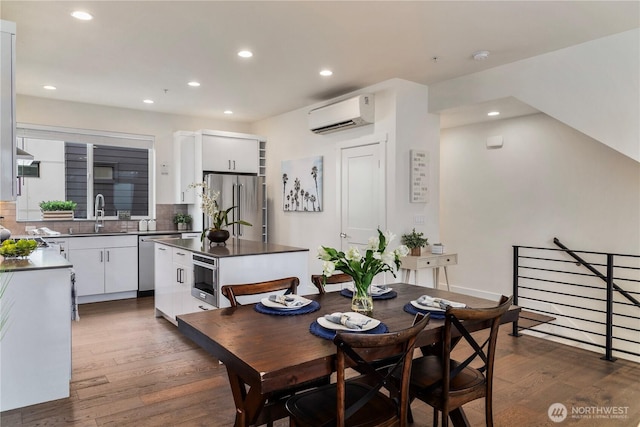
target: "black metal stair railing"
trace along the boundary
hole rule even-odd
[[[513,246],[513,285],[514,303],[522,307],[521,320],[513,323],[513,334],[517,336],[521,329],[528,329],[547,335],[604,350],[603,360],[614,361],[613,351],[639,357],[640,335],[640,255],[571,250],[554,237],[554,243],[561,249],[524,246]]]

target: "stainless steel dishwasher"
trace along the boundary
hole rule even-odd
[[[140,235],[138,243],[138,290],[137,297],[154,295],[155,274],[154,251],[154,239],[174,238],[178,238],[182,235],[179,233],[173,234],[158,234]]]

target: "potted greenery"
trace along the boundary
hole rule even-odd
[[[52,219],[58,220],[73,219],[74,217],[74,211],[77,206],[77,203],[73,201],[62,201],[55,200],[51,201],[43,201],[39,204],[42,214],[43,220]]]
[[[421,248],[428,244],[428,238],[426,238],[422,232],[416,232],[415,227],[411,233],[404,234],[401,236],[401,240],[402,244],[406,245],[410,250],[410,254],[413,256],[419,256],[421,252]]]
[[[174,216],[173,221],[177,226],[178,231],[179,230],[187,230],[192,221],[192,217],[190,214],[186,213],[176,213]]]

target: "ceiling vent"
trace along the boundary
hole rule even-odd
[[[309,129],[313,132],[319,134],[325,134],[370,124],[374,123],[374,96],[371,94],[364,94],[352,98],[314,109],[309,112]]]

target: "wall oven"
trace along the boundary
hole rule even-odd
[[[209,257],[199,254],[192,254],[194,277],[191,293],[192,296],[205,302],[215,307],[219,307],[218,261],[216,258]]]

